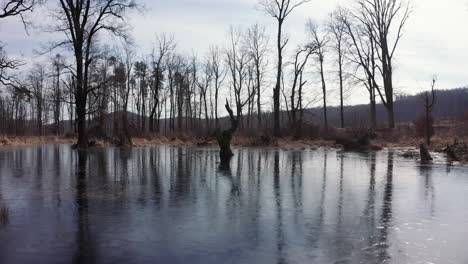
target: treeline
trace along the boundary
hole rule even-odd
[[[78,146],[86,146],[88,131],[105,134],[110,123],[112,136],[128,143],[132,133],[165,133],[203,131],[207,133],[220,127],[226,101],[233,107],[242,129],[264,129],[278,135],[285,129],[302,129],[304,124],[312,122],[326,130],[330,126],[356,126],[355,116],[349,117],[349,107],[345,107],[350,87],[367,90],[368,110],[359,112],[359,118],[367,121],[366,125],[376,129],[383,106],[388,127],[393,128],[401,110],[395,100],[393,84],[393,60],[411,10],[409,3],[399,0],[356,0],[348,7],[339,7],[331,13],[326,21],[315,22],[311,19],[305,22],[304,42],[295,48],[290,47],[284,25],[299,7],[311,4],[309,0],[260,0],[257,7],[275,20],[277,30],[274,38],[269,37],[263,25],[253,25],[247,28],[229,27],[229,42],[224,46],[211,46],[206,53],[199,56],[185,54],[178,47],[174,35],[158,34],[150,54],[138,54],[125,20],[131,10],[139,10],[140,4],[137,0],[61,1],[49,11],[58,21],[47,30],[62,34],[66,38],[50,44],[50,50],[63,49],[63,53],[43,62],[32,65],[27,73],[17,74],[22,62],[9,60],[4,49],[0,46],[0,78],[4,88],[0,96],[0,133],[12,135],[53,133],[62,134],[71,129],[78,134]],[[6,1],[0,18],[21,15],[22,21],[28,24],[24,15],[43,1]],[[307,109],[317,104],[321,104],[318,120],[306,116],[312,112]],[[115,46],[105,45],[104,33],[112,35],[119,40]],[[328,107],[331,101],[340,103],[337,109]],[[331,87],[337,87],[337,93],[330,93]]]

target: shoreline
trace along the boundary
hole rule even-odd
[[[244,137],[238,136],[233,138],[232,145],[234,147],[258,149],[273,149],[296,150],[303,150],[309,148],[324,148],[344,149],[342,145],[336,144],[335,140],[329,140],[321,139],[313,140],[307,139],[295,140],[289,137],[279,138],[274,140],[268,144],[260,145],[252,144],[258,139],[250,137]],[[419,159],[420,155],[419,150],[419,145],[425,141],[419,138],[404,138],[396,141],[384,140],[382,139],[372,140],[368,148],[363,150],[349,150],[359,152],[389,150],[394,150],[400,153],[404,157],[410,159]],[[138,137],[132,138],[133,146],[128,148],[138,148],[162,146],[206,147],[218,147],[216,140],[206,141],[201,141],[197,139],[188,137],[172,138],[161,136],[156,137]],[[75,144],[77,139],[72,137],[69,138],[56,136],[16,136],[14,137],[6,137],[0,138],[0,149],[10,147],[29,147],[49,144],[70,145]],[[468,141],[468,137],[460,137],[456,138],[435,136],[431,144],[427,149],[435,156],[446,155],[445,149],[455,141],[467,145]],[[117,147],[116,145],[108,142],[100,141],[96,141],[94,146],[88,149],[103,149]],[[463,164],[468,164],[468,152],[461,154],[459,163]],[[446,158],[447,162],[451,163],[450,159]]]
[[[253,137],[249,137],[235,136],[232,140],[231,144],[235,147],[270,148],[293,148],[316,147],[329,147],[342,148],[342,146],[336,143],[335,140],[317,139],[302,139],[296,140],[290,137],[277,138],[268,144],[253,144],[257,139]],[[133,147],[146,147],[166,145],[179,146],[217,146],[216,140],[204,141],[194,138],[183,137],[171,138],[164,136],[158,136],[156,137],[136,137],[132,138],[133,143]],[[47,144],[60,144],[71,145],[76,143],[77,139],[73,137],[68,138],[57,136],[15,136],[13,137],[0,137],[0,147],[10,147],[33,146]],[[375,150],[390,148],[395,149],[407,148],[410,149],[419,149],[419,145],[425,141],[419,138],[404,138],[396,141],[381,139],[371,140],[370,149]],[[464,143],[468,143],[468,137],[455,137],[457,138],[437,136],[432,139],[432,144],[427,148],[431,151],[436,152],[440,152],[449,145],[455,142]],[[111,143],[97,140],[95,148],[117,147]]]
[[[276,139],[268,144],[252,144],[257,138],[236,136],[232,140],[231,145],[237,147],[284,148],[321,147],[332,147],[341,148],[341,145],[337,144],[335,140],[317,139],[301,139],[297,140],[289,137],[284,137]],[[57,136],[15,136],[13,137],[0,137],[0,147],[10,147],[33,146],[47,144],[60,144],[71,145],[76,143],[77,139],[73,137],[68,138]],[[175,138],[171,138],[164,136],[159,136],[155,137],[136,137],[132,138],[133,143],[133,147],[147,147],[164,145],[183,146],[217,146],[216,140],[203,141],[193,138],[181,137]],[[387,148],[408,148],[419,149],[419,145],[425,141],[419,138],[405,138],[403,139],[394,141],[381,139],[371,140],[370,148],[375,150]],[[433,138],[431,144],[428,149],[436,152],[455,142],[468,143],[468,137],[464,137],[450,138],[438,136]],[[116,147],[116,145],[109,142],[98,140],[94,148]]]

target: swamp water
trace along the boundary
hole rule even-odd
[[[273,263],[468,263],[468,167],[457,166],[449,167],[443,164],[422,165],[415,161],[402,158],[397,152],[355,153],[331,149],[295,150],[236,149],[230,168],[219,169],[218,152],[215,148],[197,148],[171,147],[137,148],[125,151],[116,148],[79,152],[65,145],[43,146],[0,149],[0,213],[0,263]]]

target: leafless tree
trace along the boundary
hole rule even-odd
[[[146,128],[145,125],[147,105],[149,80],[149,70],[148,63],[144,60],[135,62],[134,68],[134,76],[136,83],[137,81],[137,86],[138,90],[134,91],[134,95],[136,102],[136,106],[140,121],[140,127],[142,132],[144,132]]]
[[[303,104],[303,88],[307,81],[303,79],[304,75],[305,68],[311,55],[316,51],[315,46],[311,45],[305,45],[305,47],[299,47],[296,52],[293,64],[294,68],[293,73],[293,80],[291,88],[290,102],[291,114],[291,118],[292,126],[296,127],[301,125],[303,121],[302,119],[302,115],[300,115],[300,120],[298,125],[297,118],[298,111],[301,111]]]
[[[327,27],[327,29],[331,36],[331,46],[333,50],[336,55],[336,61],[338,68],[339,91],[340,101],[340,122],[341,128],[345,128],[344,109],[344,63],[346,47],[346,26],[341,18],[342,18],[342,10],[339,8],[332,13],[331,12]]]
[[[30,12],[32,12],[37,5],[43,3],[41,2],[45,2],[42,0],[0,0],[0,19],[8,17],[19,16],[22,21],[24,26],[26,27],[29,23],[25,18],[25,13]]]
[[[19,16],[26,30],[29,23],[25,18],[25,13],[32,12],[35,7],[43,1],[37,0],[0,0],[0,19],[10,17]],[[15,70],[23,63],[17,60],[9,60],[6,54],[5,50],[4,45],[0,39],[0,84],[7,86],[14,86],[17,88],[19,88],[16,78],[15,78],[7,73],[8,71]]]
[[[327,103],[327,90],[325,78],[324,73],[325,72],[324,65],[324,58],[327,51],[327,47],[329,40],[329,38],[326,32],[320,31],[317,25],[312,20],[308,20],[307,26],[311,39],[311,44],[315,49],[315,53],[317,61],[319,64],[319,70],[321,82],[322,89],[323,103],[323,110],[324,124],[325,130],[328,130],[328,126]]]
[[[380,64],[378,68],[383,80],[383,93],[378,86],[377,91],[388,113],[388,120],[390,129],[395,127],[394,109],[393,63],[394,55],[403,34],[403,29],[410,15],[411,11],[410,5],[402,0],[357,0],[357,9],[353,16],[369,30],[375,43],[378,48],[377,53]]]
[[[234,94],[235,104],[236,102],[237,118],[242,126],[243,118],[243,108],[255,94],[255,90],[248,94],[245,94],[249,81],[252,81],[249,75],[249,69],[250,57],[247,49],[242,40],[243,36],[242,32],[231,27],[230,32],[230,39],[231,45],[229,49],[226,54],[226,59],[230,74],[231,87]]]
[[[264,84],[267,65],[268,47],[269,39],[265,31],[265,27],[260,26],[257,24],[255,24],[249,28],[248,27],[246,40],[249,53],[254,67],[255,83],[256,102],[257,106],[257,112],[258,124],[261,128],[262,123],[261,98],[262,88]]]
[[[47,76],[45,66],[41,64],[36,63],[29,74],[28,77],[31,93],[32,96],[35,103],[34,107],[35,107],[36,118],[37,126],[38,135],[42,135],[43,129],[43,119],[45,99],[46,81]]]
[[[227,73],[226,69],[223,67],[222,58],[222,54],[220,48],[215,46],[210,48],[209,53],[210,60],[210,64],[212,68],[211,71],[213,76],[214,94],[214,105],[215,125],[217,129],[219,125],[218,109],[219,93],[222,85],[226,77]]]
[[[201,109],[203,105],[204,108],[205,118],[206,128],[210,128],[209,119],[209,113],[207,99],[207,94],[212,82],[213,78],[213,71],[212,73],[213,68],[210,60],[208,60],[202,65],[202,69],[199,73],[195,81],[196,84],[199,89],[200,101],[200,109],[199,113],[201,114]]]
[[[76,109],[78,128],[78,139],[77,146],[85,149],[88,145],[86,131],[87,99],[89,94],[92,90],[88,84],[89,76],[89,67],[95,58],[92,52],[95,45],[99,33],[104,32],[108,32],[116,36],[126,38],[126,28],[125,17],[128,10],[137,7],[136,0],[77,0],[75,1],[59,0],[59,7],[53,15],[58,22],[53,30],[57,32],[62,32],[67,38],[63,41],[55,44],[53,47],[65,46],[71,48],[75,57],[76,85],[76,90],[74,93],[76,104]]]
[[[376,101],[376,96],[379,85],[377,81],[377,49],[373,35],[373,32],[365,25],[360,24],[359,21],[355,21],[348,11],[339,12],[341,22],[345,25],[346,35],[348,36],[349,42],[347,45],[347,57],[353,64],[357,66],[353,76],[357,81],[365,86],[369,94],[370,104],[369,102],[370,110],[370,122],[371,128],[375,129],[377,126]],[[364,78],[358,73],[362,71]]]
[[[175,119],[177,110],[177,95],[179,94],[177,90],[178,89],[177,84],[177,79],[181,80],[180,75],[184,66],[184,62],[182,56],[173,52],[171,52],[166,58],[165,66],[167,70],[167,87],[169,91],[169,127],[171,131],[175,131]],[[179,101],[182,103],[184,101]]]
[[[265,12],[274,18],[277,22],[277,39],[276,43],[277,51],[277,65],[276,84],[273,90],[273,97],[274,119],[274,130],[276,135],[279,135],[280,131],[280,94],[282,78],[283,68],[283,53],[284,49],[288,42],[288,38],[284,38],[283,33],[283,25],[286,20],[295,9],[304,4],[310,2],[310,0],[259,0],[260,8]]]
[[[154,121],[157,110],[160,105],[159,99],[163,84],[164,78],[164,60],[167,54],[176,49],[176,44],[173,36],[169,36],[165,34],[157,35],[156,42],[156,46],[153,51],[152,55],[153,73],[154,82],[151,88],[153,97],[153,106],[151,110],[150,117],[150,130],[154,132]],[[159,129],[159,119],[156,127]]]
[[[131,41],[126,41],[122,43],[122,47],[118,51],[118,57],[116,60],[113,71],[113,75],[114,87],[117,91],[121,107],[121,115],[122,113],[121,122],[119,125],[120,129],[118,131],[119,145],[124,146],[131,146],[132,142],[131,135],[129,129],[130,125],[128,119],[129,102],[132,89],[132,73],[134,65],[135,51],[135,47]]]
[[[65,65],[65,59],[60,54],[56,54],[52,60],[53,83],[52,88],[51,95],[53,103],[53,112],[55,128],[55,133],[57,136],[60,132],[60,120],[63,98],[62,92],[61,81],[62,76]]]
[[[19,85],[17,78],[12,74],[8,72],[10,71],[14,71],[18,69],[23,64],[21,61],[17,60],[10,60],[7,55],[4,49],[4,46],[0,44],[0,84],[4,85],[5,86],[11,86],[16,88],[20,88],[20,83]]]
[[[431,93],[427,92],[424,93],[424,98],[425,104],[424,102],[425,114],[425,127],[426,141],[427,145],[431,145],[431,137],[432,137],[434,133],[433,120],[432,111],[436,101],[435,86],[436,82],[436,78],[434,77],[431,82]]]

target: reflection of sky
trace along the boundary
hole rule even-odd
[[[465,26],[468,21],[467,3],[463,0],[449,0],[445,1],[429,0],[412,0],[414,10],[406,27],[400,48],[397,53],[395,67],[396,71],[395,80],[398,91],[404,93],[413,93],[426,89],[433,74],[437,74],[439,81],[439,88],[452,88],[464,86],[468,83],[465,70],[467,68],[468,54],[465,49],[468,45],[468,30]],[[183,0],[171,1],[159,0],[155,1],[145,0],[147,13],[142,14],[132,14],[130,20],[133,27],[133,34],[139,47],[139,57],[150,52],[155,33],[174,33],[179,44],[179,49],[188,55],[194,53],[202,56],[210,45],[226,45],[227,29],[230,25],[247,26],[257,22],[266,26],[270,35],[274,36],[275,26],[273,19],[256,9],[256,0]],[[40,49],[40,45],[55,37],[47,33],[41,33],[39,29],[31,30],[30,36],[26,35],[18,19],[8,19],[0,23],[0,39],[8,44],[8,52],[17,55],[23,54],[28,57],[33,56],[32,49]],[[286,24],[286,30],[291,38],[289,52],[304,39],[304,23],[309,17],[319,21],[326,18],[338,3],[344,6],[352,0],[341,0],[319,1],[314,0],[297,10]],[[44,24],[51,20],[44,9],[41,9],[32,16],[36,24]],[[362,102],[358,95],[351,95],[351,101]],[[336,80],[331,71],[328,75],[330,83]]]

